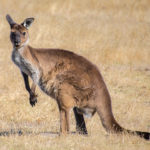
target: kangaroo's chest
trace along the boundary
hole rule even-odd
[[[12,54],[12,61],[18,66],[20,70],[30,76],[35,83],[38,83],[39,77],[39,71],[30,61],[23,57],[21,53],[18,51],[13,51]]]

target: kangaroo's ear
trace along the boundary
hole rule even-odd
[[[6,19],[10,25],[11,29],[13,25],[16,24],[13,20],[9,14],[7,14],[6,17]]]
[[[22,25],[26,28],[28,29],[30,27],[34,20],[34,18],[29,18],[25,19],[23,23],[20,24]]]

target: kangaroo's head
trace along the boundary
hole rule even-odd
[[[34,20],[34,18],[28,18],[26,19],[20,24],[15,23],[11,17],[9,16],[11,15],[6,15],[6,18],[10,26],[11,30],[10,35],[10,39],[12,43],[13,47],[17,49],[23,47],[27,45],[29,41],[29,36],[28,29]]]

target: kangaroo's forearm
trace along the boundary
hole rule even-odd
[[[30,95],[31,93],[31,91],[28,78],[28,75],[23,72],[21,72],[24,80],[26,90],[27,90]]]
[[[37,102],[37,95],[35,93],[36,86],[34,82],[32,84],[31,89],[30,87],[28,77],[28,75],[23,72],[21,72],[23,76],[26,90],[27,90],[30,96],[29,101],[30,99],[30,103],[33,107]]]
[[[33,81],[31,88],[32,93],[34,93],[35,95],[36,85]]]

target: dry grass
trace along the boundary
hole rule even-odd
[[[9,40],[9,26],[5,19],[5,14],[10,13],[16,22],[20,22],[27,17],[36,17],[35,21],[30,30],[30,42],[33,47],[54,47],[68,49],[84,56],[97,65],[100,69],[103,75],[111,95],[114,114],[119,123],[124,127],[136,130],[150,131],[150,119],[149,115],[150,111],[150,73],[149,69],[150,61],[150,4],[149,0],[144,0],[140,1],[134,0],[91,0],[41,0],[26,0],[22,1],[14,0],[0,0],[0,7],[0,70],[0,132],[8,131],[11,132],[21,130],[23,135],[14,134],[9,136],[0,136],[0,150],[38,150],[59,149],[72,150],[76,149],[89,150],[115,150],[119,149],[128,150],[150,150],[150,143],[137,137],[126,135],[108,135],[102,127],[98,116],[96,115],[91,119],[86,119],[87,126],[89,133],[88,137],[76,135],[69,135],[64,137],[51,136],[43,132],[53,132],[55,133],[59,131],[59,115],[56,103],[52,99],[48,97],[39,90],[38,91],[39,98],[36,107],[31,108],[28,101],[28,95],[24,88],[22,77],[17,67],[10,60],[12,46]],[[71,131],[75,131],[75,124],[73,114],[71,114]]]

